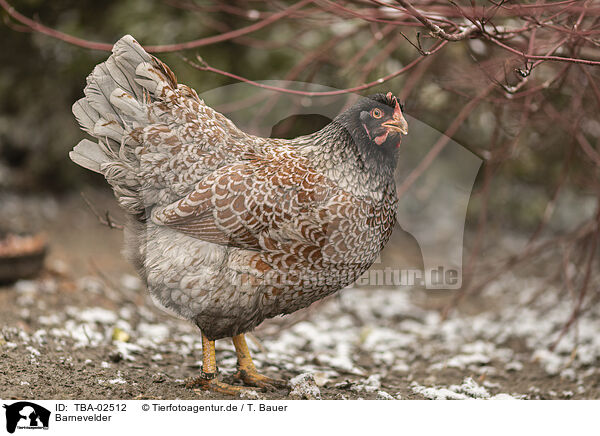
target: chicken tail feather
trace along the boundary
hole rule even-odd
[[[144,208],[139,195],[141,182],[137,178],[139,164],[135,149],[141,143],[135,133],[154,121],[149,108],[152,102],[162,99],[177,87],[176,78],[169,68],[157,59],[147,53],[131,35],[125,35],[114,45],[111,56],[104,62],[96,66],[88,78],[83,97],[73,105],[72,110],[81,128],[92,136],[98,139],[97,144],[87,139],[77,144],[69,155],[74,162],[87,169],[103,174],[112,186],[121,205],[132,213],[138,213]]]

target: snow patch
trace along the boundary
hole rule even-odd
[[[312,374],[310,373],[303,373],[291,379],[289,383],[292,389],[289,396],[293,398],[314,400],[315,399],[321,399],[321,395],[320,390],[316,383]]]

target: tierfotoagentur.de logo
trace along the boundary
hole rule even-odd
[[[29,430],[34,429],[42,429],[47,430],[49,427],[49,423],[51,412],[45,408],[34,403],[25,401],[21,401],[8,405],[2,405],[5,409],[6,423],[6,429],[10,434],[14,433],[16,429],[25,429]]]

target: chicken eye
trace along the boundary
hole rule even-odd
[[[383,112],[378,108],[376,108],[372,110],[371,113],[372,116],[377,119],[381,118],[383,116]]]

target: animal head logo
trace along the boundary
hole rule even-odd
[[[398,125],[411,133],[402,139],[395,176],[399,198],[397,213],[398,225],[388,246],[395,245],[398,255],[390,256],[386,265],[374,265],[367,280],[358,280],[365,285],[420,285],[428,289],[459,289],[462,285],[463,239],[467,209],[475,181],[483,160],[465,147],[423,122],[406,114],[399,101],[392,94],[384,96],[399,110],[391,112],[399,121]],[[302,95],[280,93],[267,89],[271,87],[284,88],[295,92],[334,93],[339,90],[321,85],[289,81],[259,81],[263,88],[241,83],[224,86],[203,92],[200,96],[229,118],[246,132],[263,137],[292,138],[311,133],[324,127],[350,106],[360,99],[360,95],[343,94],[311,99]],[[417,177],[416,170],[433,153],[439,153]],[[261,109],[257,110],[256,102],[261,102]],[[391,272],[388,284],[388,265]],[[247,103],[233,105],[237,101]]]
[[[34,403],[25,401],[21,401],[8,405],[4,405],[6,417],[6,428],[9,433],[14,433],[17,428],[22,429],[48,429],[51,412],[45,408]]]

